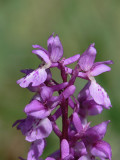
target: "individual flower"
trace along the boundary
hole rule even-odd
[[[111,107],[111,103],[109,97],[104,89],[98,84],[94,81],[90,82],[90,80],[80,92],[79,92],[78,96],[78,100],[80,104],[80,107],[79,112],[82,117],[86,117],[88,115],[96,115],[101,113],[103,109],[103,108],[108,109]]]
[[[89,157],[87,160],[92,156],[98,157],[102,159],[103,158],[111,160],[111,158],[112,154],[110,145],[106,142],[102,140],[106,134],[107,126],[110,121],[106,121],[99,124],[93,127],[89,127],[89,125],[83,126],[79,117],[77,113],[73,113],[73,123],[76,130],[73,136],[74,137],[73,139],[74,149],[77,148],[77,149],[79,148],[75,145],[81,143],[82,143],[82,151],[85,151],[85,148],[87,148],[88,153],[84,152],[83,156],[81,153],[81,150],[75,150],[77,151],[77,155],[80,154],[84,157],[89,156]],[[79,138],[80,139],[83,140],[79,142]],[[89,155],[89,151],[92,154],[90,155]],[[74,151],[73,153],[75,154],[75,151],[73,150]],[[74,142],[77,141],[78,141],[78,142]],[[79,158],[81,158],[80,156]]]
[[[71,96],[74,92],[75,91],[75,87],[76,86],[72,85],[68,87],[58,96],[52,96],[53,92],[54,89],[54,91],[56,90],[63,89],[66,85],[67,87],[68,83],[62,83],[64,84],[53,86],[55,87],[49,87],[45,86],[41,87],[40,94],[35,95],[32,101],[27,105],[26,106],[24,110],[25,112],[28,116],[32,116],[36,118],[42,119],[45,118],[50,115],[50,114],[53,110],[54,109],[60,104],[61,104],[62,100],[62,99],[66,99]]]
[[[48,69],[51,65],[52,63],[57,62],[62,58],[63,54],[63,49],[62,45],[58,36],[53,37],[53,36],[52,34],[48,40],[47,44],[48,48],[48,51],[41,47],[42,46],[37,45],[33,45],[33,48],[39,48],[36,50],[31,51],[39,57],[39,58],[43,58],[42,59],[45,63],[44,65],[33,71],[28,74],[23,78],[22,78],[16,82],[22,87],[25,88],[29,86],[31,84],[33,87],[38,86],[44,82],[45,82],[47,78],[47,74],[46,69]]]
[[[23,135],[27,136],[26,137],[25,139],[30,142],[32,142],[36,140],[43,139],[49,136],[52,131],[52,125],[49,119],[47,118],[45,118],[41,120],[42,119],[37,119],[31,116],[28,116],[26,119],[18,120],[15,122],[13,126],[15,126],[17,123],[17,129],[20,129]]]
[[[96,56],[97,52],[94,46],[95,46],[94,42],[93,44],[91,44],[88,48],[81,56],[78,63],[80,67],[81,71],[83,71],[85,74],[87,78],[91,80],[91,76],[92,77],[96,76],[104,72],[109,71],[112,69],[108,66],[106,66],[113,63],[113,62],[109,60],[110,61],[96,62],[94,63]],[[78,76],[80,76],[81,72],[80,72]]]

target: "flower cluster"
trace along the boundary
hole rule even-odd
[[[34,50],[31,52],[37,55],[42,62],[36,70],[31,69],[21,70],[26,75],[17,81],[17,82],[22,88],[26,88],[35,93],[29,104],[26,105],[24,111],[27,114],[25,119],[18,120],[12,125],[17,127],[22,133],[25,137],[26,141],[31,142],[31,146],[27,156],[27,160],[39,160],[43,158],[39,158],[43,153],[46,143],[45,138],[49,136],[53,130],[60,140],[60,148],[56,151],[47,157],[45,160],[96,160],[96,158],[100,158],[102,160],[107,159],[111,160],[112,154],[110,145],[106,142],[103,139],[106,133],[107,126],[110,121],[105,121],[95,126],[91,127],[91,123],[87,119],[88,116],[92,116],[97,115],[102,113],[103,109],[110,109],[111,103],[109,98],[105,90],[96,82],[95,77],[96,76],[104,72],[110,71],[111,69],[108,65],[113,63],[112,61],[94,62],[96,57],[96,53],[95,44],[91,44],[84,53],[80,57],[80,53],[69,58],[63,58],[63,48],[59,37],[52,34],[49,38],[47,42],[47,50],[38,45],[33,45]],[[81,78],[87,80],[85,87],[81,90],[76,98],[74,95],[76,89],[75,82],[77,78]],[[56,68],[60,71],[61,75],[62,83],[58,83],[54,78],[53,80],[51,69]],[[62,116],[62,130],[60,130],[55,121]],[[69,68],[68,65],[75,62],[76,64],[74,69]],[[72,108],[72,113],[68,115],[69,107]],[[54,96],[56,91],[58,96]],[[68,81],[68,76],[70,77]]]

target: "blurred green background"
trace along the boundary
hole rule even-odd
[[[111,123],[109,124],[107,133],[105,139],[111,144],[113,153],[113,160],[119,160],[120,154],[120,115],[120,83],[119,85],[120,77],[120,52],[119,54],[120,46],[120,0],[54,0],[0,0],[0,88],[1,92],[0,97],[0,160],[16,160],[18,156],[26,157],[29,145],[24,139],[24,136],[22,136],[21,132],[11,127],[14,121],[25,117],[23,110],[25,106],[29,101],[33,94],[26,89],[20,88],[15,82],[24,75],[18,71],[27,68],[36,68],[40,62],[32,52],[32,44],[39,44],[46,48],[46,42],[48,37],[54,32],[60,36],[64,49],[64,57],[68,57],[78,53],[82,53],[87,48],[90,43],[95,42],[98,54],[97,55],[96,61],[113,60],[112,71],[101,75],[96,78],[99,84],[103,86],[110,96],[113,107],[109,110],[104,110],[102,114],[91,119],[94,121],[99,122],[110,119]],[[57,148],[56,144],[57,138],[56,139],[53,133],[47,140],[48,144],[43,157],[47,155]],[[79,92],[79,88],[83,87],[83,82],[79,83],[77,79],[77,92]]]

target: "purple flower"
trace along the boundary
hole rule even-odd
[[[62,99],[66,99],[73,94],[75,90],[75,86],[73,85],[70,86],[66,88],[62,94],[59,95],[61,96],[52,96],[53,92],[53,90],[65,88],[63,87],[67,86],[67,83],[64,83],[60,85],[57,85],[51,88],[49,87],[43,86],[40,91],[40,94],[35,95],[32,101],[27,105],[26,106],[24,110],[25,112],[28,116],[32,116],[36,118],[42,119],[48,116],[49,116],[53,109],[54,109],[61,103]]]
[[[91,80],[91,76],[92,77],[96,76],[104,72],[109,71],[112,69],[106,65],[108,65],[113,63],[112,61],[108,61],[98,62],[94,63],[95,57],[96,59],[96,54],[97,52],[94,46],[96,45],[94,43],[90,45],[86,51],[82,54],[78,63],[80,67],[81,70],[85,72],[87,77]],[[79,77],[80,75],[82,73],[79,73]]]
[[[27,136],[26,137],[25,139],[30,142],[32,142],[36,140],[42,139],[48,137],[52,131],[52,125],[49,119],[47,118],[40,120],[42,119],[36,119],[30,116],[29,116],[25,119],[24,119],[16,121],[14,125],[13,126],[17,124],[18,122],[19,124],[17,125],[17,129],[20,129],[23,135]]]
[[[104,106],[105,109],[109,109],[111,107],[111,103],[109,98],[105,90],[98,84],[94,81],[89,81],[85,86],[80,92],[78,96],[78,100],[80,104],[80,108],[79,112],[81,116],[85,117],[87,115],[96,115],[101,113],[103,109]]]
[[[110,121],[106,121],[99,124],[93,127],[89,127],[87,126],[83,128],[82,124],[79,117],[77,113],[73,113],[73,123],[75,127],[76,131],[76,135],[75,137],[75,132],[74,135],[75,138],[77,135],[78,139],[77,139],[78,141],[80,136],[82,140],[80,143],[79,141],[75,143],[75,141],[75,139],[73,139],[74,141],[72,142],[76,144],[75,145],[73,149],[73,153],[77,156],[78,155],[80,155],[84,157],[85,153],[87,155],[85,147],[86,148],[88,149],[93,156],[96,156],[100,158],[109,158],[107,159],[111,160],[111,156],[112,154],[110,145],[106,142],[102,140],[106,134],[107,126]],[[80,146],[84,146],[82,148],[82,150],[80,150]],[[82,153],[83,151],[83,155]],[[80,156],[79,158],[81,158]]]
[[[57,62],[62,58],[63,54],[63,48],[58,36],[53,37],[53,35],[51,35],[50,38],[49,38],[47,43],[48,47],[48,51],[42,48],[41,46],[37,45],[33,45],[34,48],[38,48],[40,49],[36,50],[31,51],[39,57],[42,58],[43,61],[44,59],[45,65],[42,66],[26,75],[24,78],[22,78],[16,82],[22,87],[25,88],[29,86],[31,83],[33,87],[35,86],[39,86],[41,84],[46,81],[47,77],[47,74],[46,69],[48,69],[51,65],[52,63]]]
[[[111,160],[111,158],[112,154],[110,145],[106,142],[102,140],[105,135],[107,127],[107,126],[110,121],[104,121],[106,122],[102,122],[101,124],[95,126],[88,129],[87,130],[85,133],[84,138],[83,136],[83,140],[86,146],[90,146],[87,148],[89,149],[91,154],[94,156],[101,158],[103,158]]]
[[[83,139],[85,143],[89,144],[93,144],[97,142],[98,141],[102,140],[105,135],[107,128],[107,126],[110,121],[107,121],[103,122],[93,127],[88,128],[85,133],[84,136],[84,138]]]

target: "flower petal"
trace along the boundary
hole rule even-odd
[[[28,87],[32,82],[32,86],[38,86],[42,83],[45,82],[46,78],[47,78],[47,74],[44,68],[39,68],[35,70],[29,74],[25,77],[18,80],[17,83],[23,88],[25,88]]]
[[[55,159],[51,157],[48,157],[44,160],[55,160]]]
[[[39,45],[32,45],[33,48],[43,50],[49,57],[49,52],[41,46]]]
[[[52,86],[50,87],[54,90],[52,91],[58,91],[63,89],[67,87],[68,83],[69,82],[65,82],[60,84]]]
[[[87,151],[85,146],[83,142],[82,141],[78,141],[75,145],[74,150],[75,153],[74,153],[76,157],[79,157],[87,154]]]
[[[89,87],[90,85],[90,81],[88,81],[88,82],[80,92],[79,91],[78,97],[78,101],[81,102],[87,99],[90,95]]]
[[[91,144],[95,143],[100,140],[103,139],[103,138],[105,135],[107,128],[107,126],[110,121],[107,121],[103,122],[95,126],[88,129],[85,134],[85,141],[86,141]]]
[[[96,55],[96,53],[97,53],[95,48],[94,47],[95,44],[91,44],[86,51],[82,54],[80,58],[79,63],[80,66],[83,71],[89,71],[90,69],[93,65]]]
[[[91,158],[86,155],[83,156],[78,159],[79,160],[91,160]]]
[[[47,64],[50,63],[50,60],[48,55],[42,50],[33,50],[32,53],[36,54],[36,55],[44,60]]]
[[[80,119],[77,113],[75,111],[73,114],[73,122],[76,129],[78,133],[82,133],[81,132],[83,129]]]
[[[43,86],[40,91],[40,93],[41,97],[44,102],[48,100],[52,97],[53,91],[51,87]]]
[[[30,104],[26,105],[25,109],[24,110],[27,115],[32,116],[37,118],[42,119],[46,117],[50,114],[51,111],[46,109],[43,105],[42,103],[41,103],[37,100],[33,100]]]
[[[52,125],[49,119],[47,118],[40,120],[36,120],[36,122],[33,121],[33,128],[31,128],[31,130],[26,133],[26,140],[30,142],[34,141],[38,139],[42,139],[48,137],[52,131]]]
[[[100,141],[95,144],[94,145],[91,149],[91,154],[97,157],[102,158],[108,159],[111,160],[112,154],[111,148],[109,144],[110,143],[108,143],[104,141]]]
[[[97,103],[101,105],[103,105],[104,108],[109,109],[111,106],[112,108],[110,100],[105,90],[98,84],[94,81],[92,81],[89,90],[90,88],[90,93],[93,98],[95,101]]]
[[[69,156],[69,145],[67,140],[65,139],[63,139],[61,143],[61,158],[63,159],[68,156]]]
[[[68,100],[68,105],[73,109],[74,109],[75,105],[71,97],[69,97]]]
[[[111,69],[110,67],[104,64],[99,64],[101,65],[98,65],[91,70],[90,75],[92,76],[96,76],[100,74],[105,72],[109,72]]]
[[[38,100],[34,100],[32,101],[27,105],[26,106],[24,110],[26,114],[27,113],[32,112],[44,109],[44,107],[42,103],[41,104]]]
[[[60,60],[62,58],[63,54],[63,49],[62,45],[58,36],[53,37],[53,36],[54,35],[50,36],[50,39],[49,37],[47,44],[48,42],[48,50],[50,54],[50,58],[52,62],[56,62]]]
[[[83,111],[86,107],[87,113],[89,115],[94,115],[101,114],[102,110],[103,112],[103,107],[102,106],[97,104],[94,100],[86,100],[88,101],[84,101],[82,104],[83,108]]]
[[[76,54],[78,55],[75,55],[69,58],[65,59],[63,64],[66,65],[76,62],[80,57],[80,54]]]
[[[69,98],[72,94],[73,96],[73,94],[75,91],[76,87],[73,85],[72,85],[68,87],[62,92],[63,93],[59,96],[63,96],[65,99]]]
[[[45,145],[45,141],[43,139],[39,139],[41,140],[38,140],[32,143],[32,144],[28,153],[27,160],[38,160],[39,158],[39,156],[41,156],[43,152]]]

